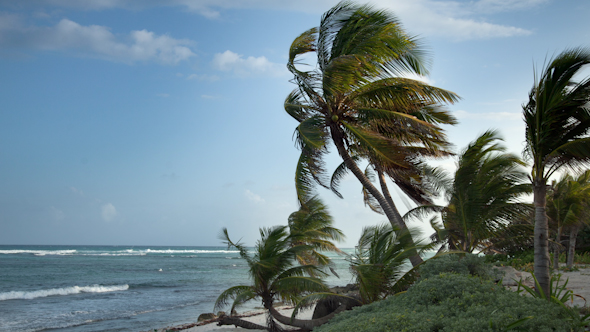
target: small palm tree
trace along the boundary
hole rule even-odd
[[[220,309],[231,303],[231,313],[238,306],[255,299],[261,300],[264,307],[268,312],[267,327],[262,327],[271,331],[282,331],[275,319],[282,323],[308,329],[321,325],[334,315],[327,316],[320,319],[305,321],[283,316],[272,305],[278,301],[289,304],[297,304],[304,296],[314,293],[324,293],[330,290],[320,278],[313,276],[326,275],[314,265],[296,265],[296,257],[303,252],[312,249],[305,245],[293,246],[286,226],[276,226],[271,228],[260,228],[261,239],[256,242],[253,255],[242,243],[236,243],[230,240],[227,229],[223,229],[220,237],[229,246],[237,249],[241,258],[247,261],[249,269],[249,274],[252,284],[231,287],[223,292],[216,301],[215,310]],[[232,318],[229,323],[246,327],[251,326],[251,323],[238,319]]]
[[[547,182],[555,172],[564,167],[576,168],[590,163],[590,111],[588,107],[590,100],[590,78],[585,78],[578,82],[573,79],[585,65],[590,64],[590,50],[581,48],[567,49],[549,62],[539,77],[535,77],[534,85],[529,94],[529,100],[523,107],[523,113],[526,126],[526,145],[524,153],[532,162],[531,180],[533,188],[535,215],[535,252],[534,273],[546,297],[550,296],[550,264],[548,246],[548,222],[546,212],[546,202]]]
[[[569,230],[570,236],[567,265],[570,268],[573,264],[573,260],[575,253],[575,247],[577,234],[581,226],[588,222],[587,220],[589,215],[588,209],[590,208],[590,169],[575,177],[569,174],[564,174],[559,181],[552,181],[547,198],[547,215],[551,221],[555,224],[556,232],[556,243],[560,244],[562,232],[564,228]],[[559,251],[556,247],[554,254],[554,269],[558,269]]]
[[[407,270],[411,268],[409,259],[417,251],[421,254],[426,249],[431,248],[423,245],[414,246],[409,230],[400,231],[395,229],[389,224],[364,228],[356,248],[356,252],[350,261],[351,265],[351,270],[359,287],[360,296],[363,303],[371,303],[385,298],[405,289],[415,278],[413,271],[408,274]]]
[[[498,143],[501,139],[496,131],[487,131],[469,144],[459,156],[454,178],[452,182],[440,172],[440,181],[445,190],[448,201],[448,206],[425,206],[419,207],[409,212],[408,216],[422,216],[424,212],[441,211],[442,225],[438,224],[435,219],[431,222],[436,232],[432,237],[434,241],[449,249],[470,252],[487,249],[494,244],[489,241],[503,232],[530,211],[530,205],[520,202],[520,198],[531,191],[530,185],[526,183],[526,174],[521,168],[525,164],[516,156],[505,152],[506,148]]]
[[[313,189],[316,182],[329,189],[323,158],[328,151],[329,140],[333,142],[347,169],[354,174],[363,186],[378,203],[392,225],[401,230],[407,227],[394,205],[371,182],[356,163],[363,158],[375,164],[408,168],[412,166],[409,150],[422,149],[432,154],[449,146],[445,136],[438,123],[453,123],[454,119],[448,112],[439,110],[433,106],[443,103],[453,103],[459,98],[454,93],[434,87],[417,80],[400,77],[404,73],[426,74],[422,49],[416,39],[409,36],[403,30],[399,21],[390,13],[345,1],[338,4],[324,14],[319,27],[308,30],[295,39],[291,45],[287,67],[294,76],[293,81],[298,87],[285,99],[285,111],[299,122],[296,132],[296,139],[301,152],[296,171],[296,185],[299,201],[304,202],[314,195]],[[316,70],[304,71],[298,67],[302,55],[313,52],[317,55],[318,62]],[[421,259],[417,257],[412,264],[419,264]]]
[[[319,197],[316,196],[303,203],[298,211],[292,213],[288,219],[288,223],[292,246],[307,245],[311,250],[300,252],[296,257],[297,261],[302,265],[329,266],[332,261],[322,252],[331,252],[342,253],[332,241],[342,241],[345,237],[342,231],[332,226],[333,220],[326,206]]]

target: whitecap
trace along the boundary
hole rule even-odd
[[[0,301],[19,299],[33,299],[43,297],[61,295],[69,295],[83,293],[101,293],[127,290],[130,286],[126,285],[116,285],[110,286],[93,285],[89,286],[77,286],[31,291],[15,291],[0,293]]]

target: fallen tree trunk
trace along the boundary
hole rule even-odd
[[[283,315],[279,312],[272,306],[267,308],[273,318],[283,324],[300,328],[306,330],[310,330],[326,323],[337,314],[345,310],[346,308],[346,304],[342,304],[337,310],[330,314],[326,316],[320,318],[309,320],[304,320],[288,317]]]
[[[239,327],[247,329],[252,329],[265,330],[269,331],[268,327],[253,323],[242,319],[237,317],[225,316],[221,316],[218,321],[217,325],[219,326],[228,325],[234,325],[235,327]]]

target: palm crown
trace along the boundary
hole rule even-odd
[[[327,151],[327,143],[331,139],[345,162],[351,161],[351,155],[370,160],[375,163],[406,169],[413,167],[411,161],[417,150],[434,154],[448,147],[444,134],[437,123],[454,123],[454,119],[446,112],[434,107],[442,102],[455,102],[458,97],[451,92],[428,85],[420,81],[396,76],[405,73],[426,74],[422,52],[417,40],[405,34],[398,20],[390,13],[375,10],[367,6],[357,6],[347,2],[342,2],[323,15],[320,27],[310,29],[295,39],[290,49],[288,67],[294,76],[293,82],[298,86],[285,100],[285,110],[300,123],[296,130],[297,142],[302,151],[297,170],[296,179],[297,192],[301,202],[310,198],[315,183],[329,188],[322,158]],[[300,56],[313,51],[317,56],[317,67],[310,71],[303,71],[298,68]],[[347,163],[347,167],[358,177],[359,170]]]

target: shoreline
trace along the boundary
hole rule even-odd
[[[574,298],[569,304],[573,306],[581,307],[590,305],[590,275],[590,267],[586,266],[578,271],[573,271],[567,272],[559,271],[562,276],[560,285],[564,283],[568,279],[567,289],[572,290],[574,294]],[[173,331],[196,332],[208,332],[212,331],[219,332],[239,332],[244,331],[265,332],[265,330],[249,330],[238,327],[230,326],[216,326],[217,319],[210,320],[197,323],[192,323],[149,330],[144,332],[160,332]],[[261,325],[266,324],[265,310],[258,311],[250,311],[237,316],[248,321]],[[301,319],[311,319],[313,312],[313,308],[301,311],[297,317]],[[284,306],[277,310],[285,315],[291,315],[293,308],[292,306]]]
[[[222,332],[238,332],[242,331],[265,332],[267,330],[246,329],[239,327],[234,327],[233,325],[217,326],[217,318],[213,319],[195,323],[191,323],[173,326],[169,326],[156,329],[151,329],[147,331],[140,331],[143,332],[162,332],[173,331],[196,332],[207,332],[211,331]],[[266,311],[261,309],[260,311],[249,311],[235,316],[250,322],[261,325],[266,325]],[[297,316],[300,319],[311,319],[313,314],[314,308],[301,310]],[[282,306],[277,308],[279,312],[284,315],[291,316],[294,306]]]

